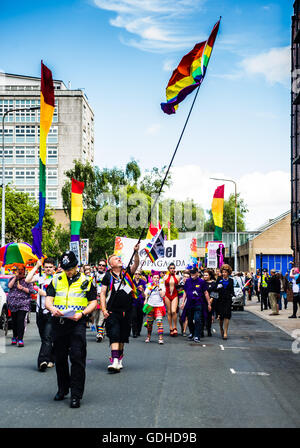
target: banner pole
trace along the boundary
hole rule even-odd
[[[200,83],[196,91],[196,93],[189,112],[184,125],[180,136],[174,151],[170,162],[159,190],[155,199],[154,203],[151,208],[150,213],[148,214],[146,227],[143,228],[139,238],[137,244],[139,244],[144,235],[146,228],[147,227],[153,211],[155,207],[163,188],[172,165],[180,144],[183,136],[194,106],[196,100],[198,95],[201,84],[202,83]],[[117,291],[118,292],[121,286],[127,272],[131,264],[135,254],[135,251],[134,251],[126,268],[124,275],[121,275],[121,281],[119,284]]]

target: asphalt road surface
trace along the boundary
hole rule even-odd
[[[68,398],[60,402],[52,401],[57,389],[55,367],[43,373],[36,370],[36,358],[40,343],[34,317],[28,327],[24,338],[25,348],[20,348],[10,345],[11,330],[6,339],[0,334],[0,428],[115,428],[290,428],[300,427],[300,404],[299,395],[300,373],[300,355],[292,352],[293,339],[279,329],[249,312],[234,312],[230,324],[228,341],[220,339],[218,323],[213,323],[213,336],[202,339],[201,344],[195,344],[180,336],[174,339],[166,335],[164,345],[158,345],[156,326],[150,344],[144,344],[146,331],[143,327],[141,338],[133,339],[125,346],[124,368],[119,374],[109,374],[107,370],[109,350],[107,338],[102,344],[95,343],[95,333],[87,330],[88,347],[85,392],[79,409],[70,409]],[[165,319],[164,328],[168,327]]]

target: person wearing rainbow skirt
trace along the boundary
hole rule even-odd
[[[160,282],[160,276],[159,272],[152,271],[152,282],[146,285],[145,296],[145,302],[143,310],[147,315],[147,328],[148,334],[145,342],[148,343],[150,342],[154,320],[158,321],[157,322],[158,334],[158,343],[163,345],[163,317],[165,316],[166,312],[164,301],[165,291]]]
[[[108,258],[108,262],[111,268],[105,275],[102,282],[100,297],[101,307],[106,323],[106,327],[107,335],[110,341],[111,351],[110,363],[107,370],[111,373],[118,373],[123,367],[122,361],[124,354],[124,343],[128,343],[131,329],[132,306],[133,302],[137,297],[137,290],[132,278],[139,265],[139,243],[134,248],[134,261],[132,266],[125,271],[123,267],[121,258],[114,254]]]

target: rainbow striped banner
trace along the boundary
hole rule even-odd
[[[39,163],[39,220],[35,227],[31,230],[33,237],[32,252],[40,258],[42,257],[42,229],[46,203],[46,160],[47,156],[46,143],[47,136],[51,126],[52,122],[55,105],[54,92],[54,88],[52,76],[52,72],[41,62],[41,84],[40,107],[40,140]]]
[[[178,107],[178,104],[181,102],[202,83],[206,73],[208,64],[211,56],[215,40],[219,29],[219,27],[221,18],[215,25],[208,40],[197,44],[195,46],[190,52],[183,57],[179,65],[173,72],[166,89],[166,95],[167,103],[161,103],[161,107],[164,112],[169,115],[175,113]]]
[[[224,202],[224,185],[217,187],[214,194],[212,204],[212,211],[213,219],[215,226],[214,237],[214,241],[222,241],[223,216]]]
[[[72,178],[71,199],[71,241],[79,241],[80,237],[80,230],[82,221],[83,211],[83,200],[82,195],[84,188],[84,183],[76,180]]]

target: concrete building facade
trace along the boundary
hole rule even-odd
[[[69,90],[62,81],[54,80],[55,96],[55,108],[53,120],[47,139],[46,188],[46,203],[56,209],[62,209],[62,203],[61,190],[66,178],[64,172],[73,167],[74,158],[86,162],[94,163],[94,114],[86,96],[82,90]],[[6,184],[10,183],[18,190],[27,193],[38,201],[39,183],[39,110],[26,112],[21,111],[11,113],[6,116],[4,132],[5,153],[5,174]],[[40,78],[19,75],[0,73],[0,120],[8,109],[39,106],[40,102]],[[2,143],[2,125],[0,131],[0,142]],[[2,145],[1,146],[0,156],[2,159]],[[0,173],[2,179],[2,166]]]

